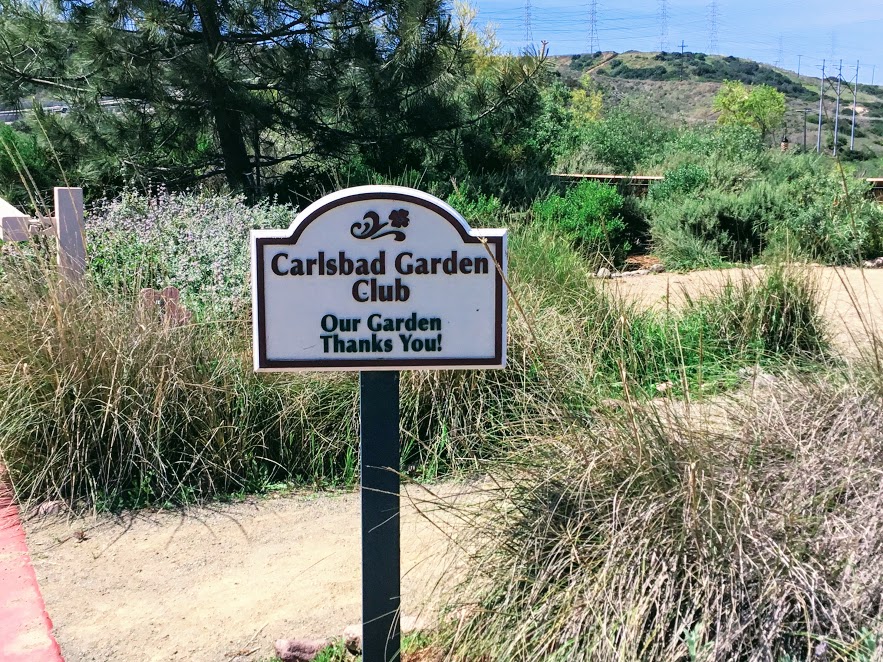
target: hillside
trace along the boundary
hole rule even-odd
[[[666,118],[690,123],[713,122],[718,118],[712,107],[713,98],[724,80],[738,80],[751,85],[768,84],[785,94],[788,108],[785,132],[793,146],[803,146],[805,125],[807,146],[813,150],[817,139],[820,79],[741,58],[693,53],[650,53],[630,51],[625,53],[603,52],[554,58],[557,71],[565,83],[574,84],[587,73],[608,98],[637,100],[648,109]],[[855,157],[859,160],[883,156],[883,86],[859,85],[856,121]],[[823,121],[823,148],[833,148],[833,136],[836,78],[829,78],[825,94]],[[852,113],[852,93],[844,80],[840,121],[840,145],[848,149]]]

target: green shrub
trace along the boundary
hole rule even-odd
[[[788,212],[768,227],[767,240],[772,251],[781,255],[804,258],[832,264],[858,264],[863,259],[883,254],[883,209],[869,195],[869,184],[850,175],[842,176],[836,169],[819,159],[809,157],[784,162],[771,175],[787,193],[790,203]]]
[[[763,182],[754,182],[743,192],[727,192],[715,189],[668,197],[664,201],[652,199],[649,214],[654,249],[669,268],[675,269],[718,266],[724,261],[738,262],[749,261],[759,256],[764,248],[767,229],[781,221],[790,205],[783,192]]]
[[[467,186],[459,186],[447,197],[447,202],[462,215],[472,227],[501,227],[503,223],[504,206],[499,198],[493,195],[487,195],[471,192]]]
[[[701,189],[708,184],[710,178],[707,169],[693,163],[686,163],[667,173],[662,181],[655,182],[649,187],[648,196],[653,201],[663,201],[674,196],[691,194]]]
[[[557,385],[552,397],[580,411],[596,398],[630,394],[655,397],[660,385],[677,394],[695,390],[705,394],[724,389],[738,381],[738,369],[759,364],[770,368],[792,360],[802,363],[825,358],[828,348],[827,331],[820,315],[820,302],[815,282],[805,273],[775,269],[727,282],[720,292],[689,301],[683,308],[664,311],[642,309],[610,293],[591,276],[590,268],[571,248],[568,240],[533,225],[513,233],[510,246],[512,283],[534,325],[545,359],[543,365],[557,376],[549,380]]]
[[[857,264],[862,256],[877,256],[883,249],[883,212],[869,197],[867,184],[852,176],[843,177],[831,163],[814,155],[794,155],[784,154],[756,159],[722,160],[710,157],[684,161],[667,173],[664,181],[653,185],[643,206],[648,219],[655,250],[670,268],[710,267],[729,262],[749,261],[764,255],[781,259],[808,259],[835,264]]]
[[[819,298],[815,283],[805,274],[772,269],[766,275],[728,281],[720,292],[690,301],[681,309],[665,313],[623,306],[586,322],[592,333],[587,343],[591,348],[596,379],[603,387],[595,393],[656,395],[660,384],[677,395],[697,388],[707,394],[734,384],[739,367],[760,365],[769,367],[792,361],[803,363],[824,358],[828,347],[827,332],[820,315]]]
[[[559,233],[587,253],[599,253],[609,260],[620,262],[630,247],[626,234],[626,226],[621,216],[624,203],[623,197],[613,186],[589,181],[569,189],[564,195],[552,194],[534,203],[533,208],[534,221],[539,225]]]
[[[587,125],[580,137],[581,147],[572,155],[559,162],[559,167],[568,172],[586,172],[579,169],[581,163],[596,162],[612,170],[617,174],[636,174],[641,166],[653,162],[665,151],[667,143],[676,136],[674,131],[663,124],[657,117],[637,109],[625,107],[617,107],[610,111],[602,120]]]
[[[809,273],[777,266],[770,268],[760,276],[748,275],[739,280],[729,280],[720,292],[712,296],[689,301],[683,316],[701,320],[706,329],[706,341],[723,351],[740,352],[756,350],[759,356],[821,357],[828,349],[827,333],[820,309],[821,299],[817,283]]]

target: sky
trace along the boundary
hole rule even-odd
[[[842,58],[844,79],[854,79],[858,65],[859,82],[883,84],[883,0],[716,0],[717,53],[748,58],[796,71],[799,63],[802,74],[819,76],[824,59],[827,74],[834,76]],[[596,0],[597,34],[600,50],[621,52],[627,50],[658,51],[664,38],[667,51],[678,50],[683,40],[687,51],[711,52],[711,0],[667,0],[667,35],[663,38],[661,16],[662,0]],[[469,3],[478,9],[477,24],[492,23],[505,51],[516,52],[526,47],[526,7],[529,2],[533,43],[537,48],[544,39],[552,56],[588,52],[591,0],[473,0]]]

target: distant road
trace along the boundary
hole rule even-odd
[[[31,108],[16,110],[0,110],[0,120],[6,124],[11,124],[22,119],[27,113],[31,112]],[[69,106],[65,104],[59,104],[48,104],[43,106],[43,110],[48,113],[65,114],[69,111]],[[110,99],[101,101],[100,100],[99,105],[111,108],[116,107],[120,103],[116,100]]]
[[[28,109],[14,110],[0,110],[0,120],[7,124],[11,124],[22,119],[26,113],[32,111],[29,107]],[[64,114],[68,112],[69,108],[67,105],[47,105],[42,107],[44,111],[53,113]]]

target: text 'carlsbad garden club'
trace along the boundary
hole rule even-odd
[[[384,284],[375,277],[387,275],[387,251],[379,251],[375,258],[349,258],[343,250],[329,258],[323,250],[314,257],[290,257],[287,252],[280,252],[272,257],[271,266],[273,273],[279,276],[373,276],[354,280],[352,288],[353,299],[360,302],[389,301],[407,301],[410,295],[410,287],[397,276],[392,283]],[[396,275],[406,276],[476,274],[481,275],[489,273],[491,268],[487,257],[475,257],[461,256],[454,250],[446,257],[431,257],[415,256],[410,250],[399,253],[391,261]]]

